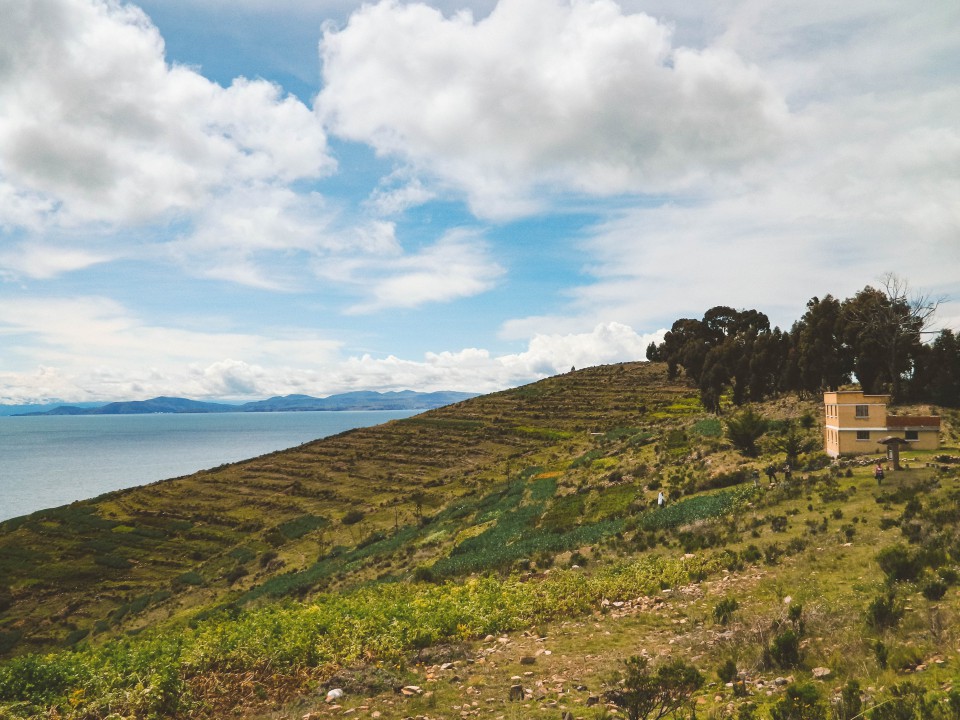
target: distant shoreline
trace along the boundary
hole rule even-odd
[[[473,393],[445,391],[427,393],[412,391],[384,392],[356,391],[319,398],[307,395],[290,395],[273,397],[265,400],[236,404],[205,402],[176,397],[159,397],[148,400],[115,402],[98,405],[58,405],[48,409],[26,409],[32,406],[9,406],[22,408],[26,411],[6,413],[10,417],[116,415],[236,413],[261,412],[363,411],[396,411],[429,410],[462,401],[477,396]]]

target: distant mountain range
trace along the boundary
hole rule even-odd
[[[48,410],[14,413],[18,416],[81,415],[113,415],[175,413],[274,412],[307,411],[417,410],[429,410],[475,397],[475,394],[450,391],[425,393],[407,390],[396,392],[354,391],[321,398],[296,394],[236,405],[221,403],[205,402],[173,397],[159,397],[148,400],[115,402],[93,407],[85,406],[61,405]]]

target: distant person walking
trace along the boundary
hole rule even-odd
[[[877,481],[878,485],[880,485],[885,476],[883,467],[879,461],[878,461],[875,467],[874,474],[875,478]]]
[[[663,507],[665,503],[665,497],[662,491],[660,491],[658,495],[658,497],[657,501],[658,507]]]

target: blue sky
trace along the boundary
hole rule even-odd
[[[102,0],[0,0],[0,381],[0,403],[134,399],[161,395],[240,400],[297,392],[322,395],[355,389],[496,390],[580,366],[637,359],[673,320],[721,304],[761,310],[786,328],[813,295],[847,296],[893,271],[927,293],[960,298],[960,5],[939,0],[912,7],[898,0],[780,4],[752,1],[527,0],[357,3],[334,0],[151,0],[135,5]],[[941,326],[960,327],[957,302],[947,302],[938,315]]]

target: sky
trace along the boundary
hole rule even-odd
[[[698,317],[715,305],[757,309],[786,330],[813,296],[848,297],[894,271],[916,291],[944,298],[937,324],[960,330],[960,6],[955,0],[813,0],[789,4],[750,0],[439,0],[433,2],[302,0],[0,0],[0,403],[111,401],[170,395],[213,400],[246,400],[298,392],[320,396],[357,389],[491,392],[578,367],[640,359],[677,317]]]

